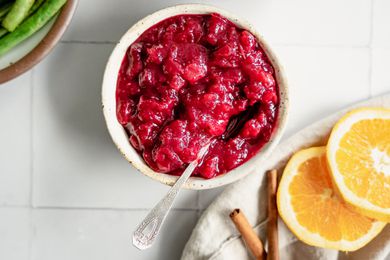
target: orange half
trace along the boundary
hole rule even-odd
[[[285,169],[279,185],[277,196],[277,203],[279,212],[281,217],[294,234],[300,239],[310,245],[346,251],[353,251],[362,247],[373,239],[384,227],[385,223],[370,218],[362,215],[347,206],[345,202],[338,197],[332,185],[332,180],[327,166],[326,153],[326,147],[315,147],[297,152],[290,160]]]
[[[337,123],[333,129],[327,145],[327,157],[335,185],[346,202],[353,206],[364,215],[384,221],[390,222],[390,109],[378,108],[362,108],[349,112]]]

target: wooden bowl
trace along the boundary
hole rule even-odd
[[[60,12],[55,19],[54,23],[48,32],[40,42],[29,52],[25,56],[18,60],[14,63],[0,70],[0,84],[8,81],[22,74],[30,69],[35,65],[41,61],[54,47],[59,41],[68,26],[69,25],[77,6],[78,0],[68,0],[66,4],[62,8]],[[17,45],[11,52],[19,47],[21,45]],[[35,36],[33,34],[30,38]],[[42,31],[45,27],[41,29]]]

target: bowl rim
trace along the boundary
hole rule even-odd
[[[74,14],[79,0],[67,0],[66,4],[62,8],[60,12],[53,25],[43,39],[28,53],[23,57],[13,64],[1,70],[0,71],[0,84],[4,83],[13,79],[28,71],[46,57],[59,41],[69,25]]]
[[[125,158],[129,162],[139,171],[143,174],[166,185],[172,186],[178,178],[178,176],[155,172],[145,164],[142,158],[129,143],[127,134],[116,118],[116,102],[115,97],[117,77],[121,63],[128,47],[146,30],[155,24],[169,17],[182,14],[201,14],[218,13],[227,18],[238,26],[247,30],[253,33],[275,69],[275,73],[278,84],[280,100],[277,125],[273,132],[271,139],[251,158],[241,165],[226,173],[210,179],[206,179],[198,177],[190,177],[184,185],[185,189],[201,190],[214,188],[229,184],[244,177],[254,170],[256,164],[261,163],[266,159],[279,142],[284,132],[287,122],[289,103],[289,99],[287,81],[281,64],[272,50],[260,34],[256,31],[252,25],[245,20],[223,9],[211,5],[197,4],[181,4],[161,9],[145,17],[132,26],[122,37],[113,50],[109,58],[105,69],[102,86],[102,102],[103,112],[107,128],[113,141],[117,148]]]

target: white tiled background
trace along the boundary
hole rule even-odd
[[[169,188],[151,180],[135,171],[116,150],[105,128],[100,103],[100,94],[102,75],[108,56],[121,35],[137,20],[163,7],[186,1],[130,0],[81,0],[73,21],[62,41],[48,57],[31,71],[0,87],[0,259],[66,260],[91,259],[179,259],[182,249],[202,211],[222,189],[197,192],[184,190],[170,215],[156,246],[142,253],[131,246],[131,233],[146,213],[166,192]],[[305,126],[351,103],[390,91],[390,0],[232,0],[192,1],[217,5],[236,13],[253,23],[272,45],[284,64],[291,88],[291,114],[285,138]]]

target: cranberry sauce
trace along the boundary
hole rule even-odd
[[[146,163],[155,171],[179,175],[191,161],[195,160],[200,149],[211,138],[216,139],[193,175],[209,178],[222,174],[242,164],[254,155],[270,138],[276,123],[279,102],[278,89],[273,68],[254,36],[249,32],[240,28],[219,14],[209,15],[181,15],[169,18],[148,29],[129,47],[122,63],[118,77],[116,96],[118,121],[128,131],[130,144],[142,155]],[[221,136],[225,131],[230,119],[245,110],[256,108],[237,135],[227,140],[222,140]]]

